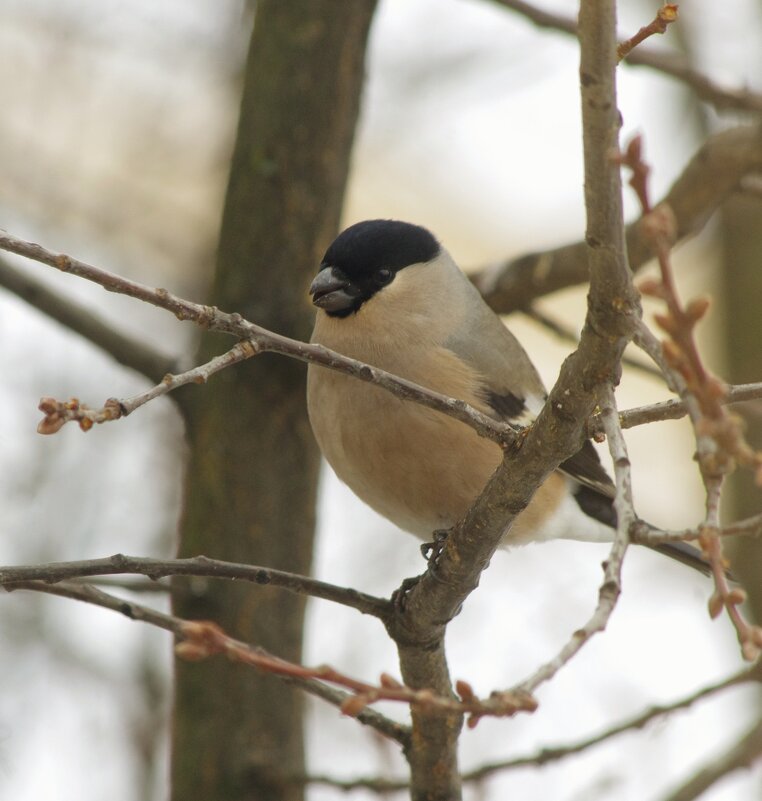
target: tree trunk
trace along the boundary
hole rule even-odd
[[[331,0],[259,0],[245,74],[239,126],[223,215],[211,303],[293,337],[307,339],[313,317],[305,294],[322,252],[337,231],[364,74],[363,61],[375,0],[336,3]],[[208,386],[186,392],[189,454],[179,556],[200,554],[303,573],[310,570],[319,457],[305,416],[305,365],[272,355],[264,355],[214,378]],[[302,700],[298,692],[273,678],[218,657],[201,663],[177,662],[171,784],[175,801],[246,799],[295,801],[303,796],[301,788],[283,782],[282,776],[303,773]],[[176,581],[173,590],[174,610],[184,618],[217,620],[229,634],[262,646],[287,659],[300,661],[304,599],[274,589],[223,582]],[[199,356],[205,360],[231,344],[207,335]]]
[[[734,383],[759,381],[760,345],[762,341],[762,319],[759,308],[762,291],[762,213],[757,198],[737,196],[732,198],[724,205],[721,220],[722,252],[723,259],[722,288],[725,305],[725,337],[728,367],[728,379]],[[759,539],[745,538],[733,543],[731,550],[733,568],[749,594],[749,604],[757,623],[762,623],[762,544]],[[762,493],[748,470],[738,470],[731,481],[732,518],[745,517],[762,512]],[[762,449],[762,413],[759,409],[759,403],[750,404],[749,413],[744,415],[747,423],[747,437],[752,446]]]

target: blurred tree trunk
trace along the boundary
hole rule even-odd
[[[324,249],[337,232],[364,72],[364,56],[375,0],[336,3],[331,0],[258,0],[244,82],[240,118],[223,215],[211,303],[293,337],[308,338],[313,317],[305,292]],[[186,393],[189,452],[179,554],[185,556],[200,554],[303,573],[310,571],[319,457],[305,416],[305,365],[266,354],[216,377],[207,387]],[[245,799],[296,801],[303,796],[300,788],[280,782],[279,776],[303,773],[302,700],[299,692],[279,681],[218,657],[202,663],[177,663],[173,729],[172,788],[175,801]],[[289,660],[300,661],[304,600],[278,590],[219,582],[177,581],[174,585],[174,610],[185,618],[216,620],[229,634],[260,645]],[[199,354],[204,361],[232,343],[208,335]]]
[[[762,296],[762,204],[757,198],[738,195],[730,199],[723,207],[721,218],[722,256],[722,292],[725,305],[724,323],[728,370],[728,379],[734,383],[758,381],[761,363],[760,348],[762,341],[762,318],[759,307]],[[762,622],[762,540],[746,538],[733,543],[731,551],[734,570],[749,594],[749,603],[757,622]],[[762,490],[754,484],[753,476],[747,471],[741,470],[734,475],[730,484],[732,517],[745,517],[762,511]],[[759,403],[748,404],[747,413],[740,407],[748,426],[747,437],[753,446],[762,449],[762,410]]]

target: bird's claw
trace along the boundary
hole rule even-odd
[[[433,532],[433,540],[428,542],[423,543],[420,547],[421,552],[430,570],[434,572],[445,546],[446,541],[449,535],[449,529],[441,529]]]
[[[402,614],[405,610],[408,596],[411,590],[420,582],[422,575],[404,579],[399,588],[392,592],[391,601],[396,611]]]

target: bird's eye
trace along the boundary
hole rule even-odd
[[[393,272],[389,269],[383,268],[378,270],[375,275],[375,280],[379,286],[383,286],[391,282],[393,276]]]

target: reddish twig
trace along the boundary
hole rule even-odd
[[[537,704],[530,694],[520,691],[492,693],[488,699],[479,699],[466,681],[456,681],[457,698],[442,696],[428,689],[416,689],[406,686],[386,673],[381,674],[378,686],[352,678],[327,664],[312,668],[292,663],[274,656],[261,648],[246,644],[227,635],[217,624],[206,621],[183,621],[179,633],[184,640],[174,648],[180,657],[192,660],[204,659],[217,654],[222,654],[235,661],[250,665],[266,672],[289,678],[312,679],[337,685],[350,691],[351,695],[341,704],[341,712],[354,717],[369,705],[382,700],[400,702],[433,710],[463,713],[469,715],[469,724],[472,728],[484,716],[504,717],[536,710]]]
[[[642,159],[642,139],[636,136],[617,160],[632,171],[630,183],[639,199],[643,213],[641,228],[659,262],[660,279],[641,282],[640,290],[665,302],[666,312],[655,315],[655,320],[668,337],[661,344],[661,362],[668,380],[680,393],[693,425],[697,446],[697,460],[706,492],[705,518],[700,528],[699,541],[710,565],[716,588],[709,602],[709,613],[715,618],[724,608],[735,628],[744,658],[753,661],[762,651],[762,628],[750,625],[744,619],[739,608],[746,596],[742,589],[730,587],[727,576],[727,563],[723,556],[719,519],[720,494],[724,478],[740,463],[755,470],[758,483],[762,483],[762,453],[755,452],[745,440],[740,419],[726,410],[727,388],[704,364],[695,341],[695,328],[710,307],[708,298],[697,298],[684,306],[678,294],[671,262],[671,251],[677,236],[673,212],[665,203],[652,209],[648,191],[648,167]]]
[[[178,656],[188,660],[202,660],[218,654],[287,680],[297,681],[301,687],[311,692],[311,682],[327,683],[347,689],[350,694],[342,699],[339,706],[343,713],[355,717],[361,715],[369,705],[382,700],[399,702],[424,709],[462,713],[469,716],[469,725],[473,726],[484,716],[503,717],[536,710],[537,704],[531,694],[519,690],[492,693],[487,699],[479,699],[466,681],[456,682],[458,697],[442,696],[428,689],[416,689],[406,686],[387,674],[382,674],[378,686],[357,680],[329,666],[308,667],[284,660],[257,646],[253,646],[229,636],[215,623],[208,621],[189,621],[109,594],[89,585],[63,582],[51,585],[43,581],[19,581],[5,586],[7,590],[25,589],[75,599],[116,611],[134,620],[139,620],[174,633],[180,640],[174,648]]]
[[[678,4],[665,4],[658,11],[654,19],[647,25],[643,27],[634,35],[628,39],[618,44],[617,51],[617,60],[621,61],[638,45],[651,36],[665,33],[669,24],[675,21],[678,15]]]

